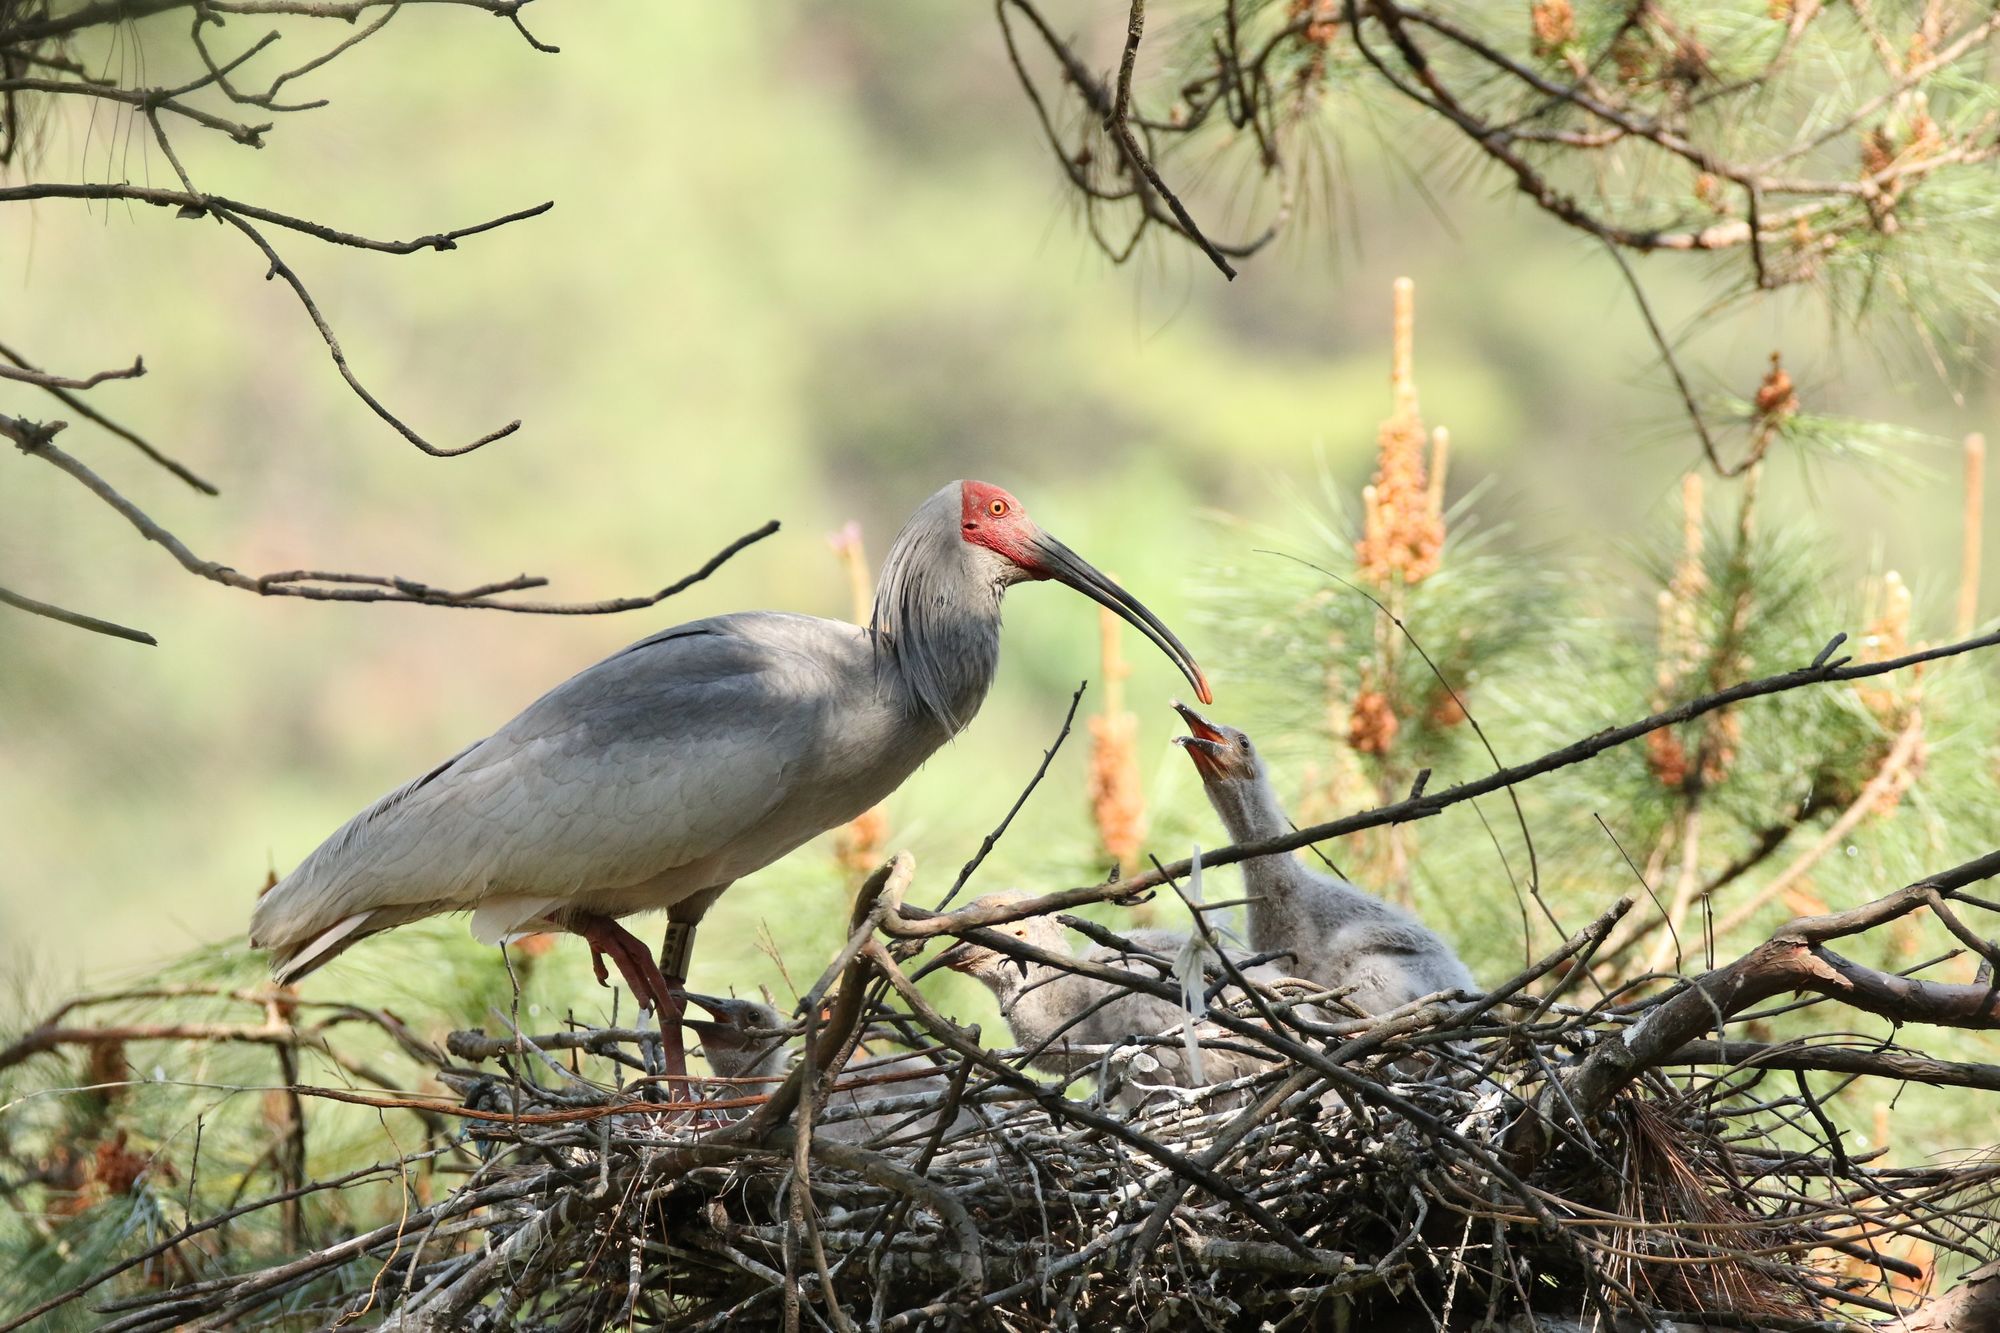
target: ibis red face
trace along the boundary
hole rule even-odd
[[[1059,581],[1113,611],[1149,638],[1184,674],[1203,703],[1212,703],[1212,695],[1203,673],[1186,647],[1152,612],[1119,585],[1039,527],[1008,491],[985,482],[963,482],[961,529],[964,541],[985,547],[1017,566],[1028,579]]]

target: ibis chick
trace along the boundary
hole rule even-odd
[[[945,1074],[920,1054],[848,1062],[813,1131],[816,1137],[865,1145],[891,1136],[899,1140],[931,1133],[936,1123],[936,1107],[924,1105],[890,1106],[891,1102],[914,1097],[941,1098],[950,1084]],[[734,1097],[771,1091],[788,1071],[798,1044],[787,1037],[790,1024],[773,1006],[755,1001],[711,998],[690,993],[688,999],[714,1016],[712,1021],[691,1021],[684,1024],[702,1038],[702,1050],[716,1076],[744,1082],[729,1093]],[[978,1124],[972,1113],[961,1108],[947,1127],[948,1136]]]
[[[974,977],[993,993],[1018,1047],[1030,1053],[1030,1064],[1069,1078],[1098,1071],[1101,1048],[1128,1044],[1136,1037],[1184,1038],[1189,1014],[1178,1002],[1047,964],[1022,960],[970,939],[954,945],[939,957],[941,965]],[[1240,1051],[1209,1048],[1207,1042],[1229,1039],[1231,1033],[1211,1023],[1197,1023],[1195,1036],[1204,1044],[1199,1072],[1182,1044],[1152,1044],[1141,1049],[1158,1066],[1138,1081],[1187,1087],[1226,1082],[1264,1071],[1274,1063]],[[1082,961],[1148,975],[1147,954],[1172,962],[1187,943],[1187,936],[1163,929],[1140,929],[1124,935],[1141,954],[1098,944],[1081,954]],[[1051,917],[1033,916],[989,928],[1050,954],[1070,956],[1066,930]],[[1122,1061],[1128,1077],[1115,1102],[1129,1109],[1145,1103],[1148,1093],[1130,1078],[1132,1059]],[[1268,983],[1281,975],[1267,965],[1244,970],[1247,980]],[[1019,894],[994,894],[978,900],[976,907],[1018,900]]]
[[[716,1076],[742,1086],[732,1086],[727,1096],[745,1096],[768,1092],[787,1072],[791,1052],[784,1019],[774,1007],[758,1001],[713,997],[687,992],[687,1001],[711,1014],[710,1020],[686,1020],[683,1025],[701,1039],[701,1051]]]
[[[1427,995],[1449,991],[1477,992],[1477,983],[1451,946],[1407,911],[1379,899],[1343,879],[1311,869],[1290,853],[1275,853],[1244,861],[1250,947],[1257,952],[1286,955],[1291,973],[1332,989],[1351,988],[1347,999],[1364,1014],[1384,1013]],[[1185,704],[1174,703],[1191,732],[1174,740],[1186,749],[1203,782],[1209,800],[1234,843],[1246,843],[1294,831],[1276,795],[1261,754],[1242,730],[1210,722]]]

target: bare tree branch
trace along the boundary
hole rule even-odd
[[[466,226],[409,239],[378,239],[197,187],[168,130],[168,124],[258,147],[271,127],[210,110],[201,99],[285,114],[325,104],[318,101],[279,101],[281,89],[344,56],[408,9],[447,4],[505,19],[537,50],[554,51],[523,26],[524,0],[98,0],[61,10],[42,4],[0,5],[0,163],[8,160],[20,142],[26,104],[48,115],[71,99],[115,103],[140,116],[180,182],[179,190],[112,182],[25,180],[0,185],[0,206],[59,200],[132,202],[173,209],[181,218],[211,217],[239,231],[262,256],[266,277],[283,280],[308,316],[345,384],[382,420],[418,449],[438,458],[463,454],[518,431],[518,420],[459,445],[435,445],[392,410],[359,378],[323,310],[297,271],[275,247],[265,229],[289,231],[332,245],[391,255],[452,250],[468,238],[538,216],[554,206],[551,201]],[[551,614],[605,614],[650,607],[710,573],[735,552],[776,530],[772,523],[729,545],[699,571],[651,594],[578,603],[530,602],[502,597],[546,585],[546,579],[525,574],[454,591],[397,576],[300,569],[252,577],[196,553],[86,465],[50,442],[63,425],[0,415],[0,435],[66,472],[194,575],[263,595],[352,602],[397,601]],[[172,88],[132,82],[127,74],[98,77],[64,53],[64,44],[94,29],[136,24],[173,11],[189,16],[186,40],[205,71]],[[231,14],[367,23],[268,78],[261,91],[240,80],[280,38],[274,29],[230,53],[218,53],[204,29],[219,29]],[[131,430],[111,420],[77,396],[113,379],[136,378],[144,364],[79,378],[45,372],[11,349],[0,345],[0,379],[48,392],[76,415],[124,439],[192,487],[212,496],[217,488]],[[138,632],[9,593],[9,604],[85,628],[153,641]],[[136,40],[161,40],[149,31]]]
[[[50,395],[81,417],[133,445],[147,457],[201,493],[212,496],[220,494],[217,488],[182,464],[166,455],[137,433],[107,418],[73,394],[57,386],[45,383],[41,385]],[[0,358],[4,358],[15,367],[33,374],[40,373],[19,353],[0,342]]]
[[[51,389],[87,390],[105,381],[136,378],[146,374],[142,358],[135,358],[131,367],[102,371],[84,378],[67,377],[33,370],[18,365],[12,366],[0,365],[0,378]]]
[[[221,117],[186,104],[173,94],[161,89],[131,89],[94,82],[37,78],[0,79],[0,94],[30,93],[57,96],[76,96],[115,102],[150,112],[165,110],[184,117],[205,128],[217,131],[239,144],[251,147],[264,147],[260,136],[272,128],[270,124],[248,125]]]
[[[1264,855],[1287,852],[1367,829],[1429,818],[1457,804],[1590,759],[1647,734],[1757,698],[1826,683],[1864,679],[2000,646],[2000,630],[1876,662],[1852,663],[1848,657],[1826,658],[1814,665],[1742,682],[1625,724],[1606,729],[1538,757],[1459,784],[1269,838],[1226,846],[1202,854],[1204,867],[1227,865]],[[913,939],[949,934],[1132,895],[1188,875],[1193,863],[1185,859],[1110,884],[1080,887],[1017,902],[963,908],[948,914],[929,914],[912,907],[884,923],[887,933]]]
[[[149,633],[34,599],[0,587],[0,602],[24,611],[94,632],[151,646],[157,646],[157,640]]]
[[[1696,1041],[1689,1041],[1658,1062],[1660,1066],[1686,1064],[1857,1074],[1941,1086],[1963,1087],[2000,1092],[2000,1065],[1951,1062],[1916,1053],[1813,1042],[1774,1044],[1749,1041]]]
[[[70,36],[80,31],[109,24],[134,21],[171,10],[196,8],[215,15],[295,16],[353,22],[371,9],[396,9],[417,4],[470,8],[513,20],[533,0],[98,0],[74,10],[22,21],[0,33],[0,38],[22,45]]]
[[[67,422],[31,423],[0,415],[0,435],[13,440],[23,453],[45,460],[77,481],[127,520],[140,535],[164,548],[186,571],[226,586],[267,596],[285,596],[324,601],[363,602],[396,602],[550,615],[608,615],[652,606],[709,577],[735,554],[780,530],[775,519],[727,544],[698,569],[651,594],[580,603],[495,600],[498,594],[545,586],[546,578],[523,575],[455,592],[400,577],[303,570],[284,571],[262,576],[245,575],[232,567],[201,557],[78,459],[51,443]]]

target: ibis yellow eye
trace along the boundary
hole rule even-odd
[[[991,515],[997,518],[1005,515],[1008,511],[1008,507],[1005,501],[996,498],[990,502],[988,508]]]

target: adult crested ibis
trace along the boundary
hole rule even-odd
[[[1209,688],[1188,649],[1142,604],[1039,527],[1009,492],[984,482],[952,481],[921,504],[894,541],[884,565],[869,627],[792,614],[750,611],[704,619],[654,634],[559,684],[499,730],[353,816],[258,902],[249,927],[252,945],[271,951],[274,976],[290,983],[369,935],[436,913],[470,911],[472,934],[486,943],[553,926],[584,936],[601,980],[608,954],[641,1004],[660,1014],[668,1074],[684,1077],[680,1000],[696,922],[729,885],[880,802],[975,715],[997,671],[1002,596],[1013,583],[1055,579],[1117,612],[1160,647],[1206,701]],[[662,907],[671,914],[658,963],[617,918]]]
[[[1289,852],[1256,857],[1242,863],[1247,893],[1249,945],[1255,952],[1290,955],[1277,961],[1298,976],[1332,988],[1352,987],[1349,1000],[1364,1013],[1383,1013],[1426,995],[1455,990],[1477,993],[1478,985],[1450,945],[1409,913],[1340,878],[1311,869]],[[1173,704],[1191,733],[1174,739],[1188,751],[1211,803],[1233,842],[1250,842],[1294,831],[1272,786],[1261,754],[1243,731],[1210,721],[1178,700]]]

